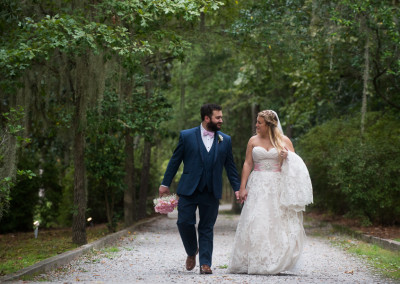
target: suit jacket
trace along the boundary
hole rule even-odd
[[[200,126],[180,132],[179,142],[169,162],[162,184],[169,187],[182,161],[184,165],[183,173],[179,182],[177,190],[178,195],[190,196],[194,193],[201,178],[203,171],[206,167],[212,168],[212,190],[215,197],[219,200],[222,196],[222,173],[224,166],[229,180],[234,192],[240,189],[240,180],[233,158],[231,140],[230,136],[218,131],[215,134],[213,147],[216,147],[214,154],[213,165],[205,165],[205,159],[203,156],[203,152],[200,147],[204,147],[201,135]],[[219,136],[222,136],[222,141],[219,141]]]

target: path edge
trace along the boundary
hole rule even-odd
[[[11,274],[0,277],[0,283],[4,282],[18,279],[23,276],[27,276],[37,274],[39,274],[50,271],[60,266],[67,264],[80,256],[89,252],[93,249],[97,249],[102,248],[113,243],[122,238],[129,235],[138,227],[155,221],[166,216],[159,215],[148,219],[142,220],[131,226],[115,233],[106,236],[93,242],[79,247],[73,250],[69,251],[63,253],[49,258],[41,261]]]
[[[368,243],[375,244],[383,248],[391,251],[395,251],[399,252],[400,250],[400,242],[394,240],[381,238],[366,234],[362,233],[364,232],[354,230],[348,227],[342,225],[331,223],[332,226],[335,231],[337,231],[341,233],[345,233],[363,241]]]

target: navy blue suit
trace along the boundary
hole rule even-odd
[[[223,168],[225,168],[230,183],[234,191],[240,190],[240,179],[233,159],[231,137],[219,131],[215,133],[214,141],[211,149],[208,153],[201,138],[200,126],[190,129],[181,131],[178,144],[171,158],[164,176],[162,184],[166,186],[170,185],[181,163],[184,163],[183,173],[178,185],[177,192],[179,197],[178,210],[178,218],[177,225],[187,254],[191,256],[195,254],[198,246],[195,227],[196,221],[195,213],[198,206],[200,219],[198,227],[199,241],[199,253],[200,265],[206,264],[211,267],[213,244],[213,229],[218,214],[219,200],[222,196],[222,176]]]

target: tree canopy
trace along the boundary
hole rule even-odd
[[[199,108],[203,103],[212,102],[222,104],[225,123],[222,130],[232,136],[234,156],[239,170],[242,166],[247,141],[254,133],[254,125],[257,112],[264,109],[273,109],[278,112],[285,134],[293,140],[297,152],[307,161],[313,182],[315,199],[314,208],[361,218],[366,225],[372,222],[398,224],[399,196],[399,166],[392,157],[397,157],[400,144],[399,123],[400,96],[399,1],[255,0],[248,1],[234,0],[177,0],[154,1],[116,0],[86,1],[68,0],[25,1],[5,0],[0,3],[0,97],[1,101],[0,184],[0,232],[29,229],[34,220],[40,220],[43,226],[72,226],[74,233],[73,241],[79,244],[86,243],[85,227],[87,218],[92,217],[95,222],[108,222],[110,231],[115,230],[115,223],[123,220],[127,225],[152,213],[152,202],[166,166],[177,141],[179,130],[200,124]],[[38,196],[21,208],[23,196]],[[231,191],[226,184],[225,199],[230,202]]]

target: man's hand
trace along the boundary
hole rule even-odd
[[[234,194],[235,192],[236,200],[239,201],[240,200],[239,191],[235,191]]]
[[[163,197],[165,195],[169,195],[170,193],[169,188],[165,186],[161,185],[159,188],[159,197]]]

